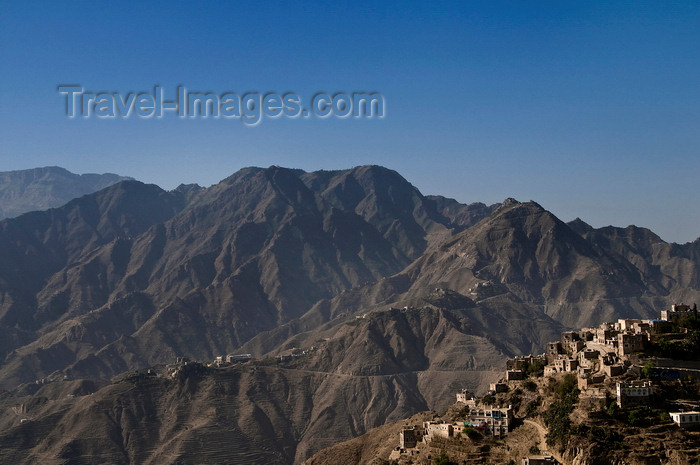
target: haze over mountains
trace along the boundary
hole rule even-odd
[[[0,172],[0,219],[18,216],[29,211],[42,210],[63,205],[74,198],[95,192],[123,180],[132,179],[131,178],[109,173],[103,174],[87,174],[77,175],[62,168],[53,166],[33,169],[4,172]]]
[[[538,204],[507,199],[499,205],[463,204],[440,196],[425,196],[394,171],[377,166],[309,173],[274,166],[266,169],[247,167],[208,189],[186,184],[170,192],[129,179],[51,209],[0,221],[0,387],[8,390],[6,404],[30,394],[29,422],[10,416],[0,427],[0,442],[11,445],[3,453],[15,463],[34,463],[30,457],[77,457],[86,452],[111,463],[190,463],[197,457],[220,462],[223,445],[213,446],[210,438],[224,435],[248,463],[298,463],[319,449],[420,410],[446,408],[456,388],[484,389],[507,356],[540,351],[565,328],[593,325],[617,317],[652,317],[673,302],[696,302],[700,294],[700,241],[670,245],[644,227],[594,229],[579,219],[566,224]],[[251,353],[259,359],[296,351],[306,353],[287,362],[221,372],[184,372],[178,380],[129,378],[101,387],[108,379],[127,371],[173,362],[178,355],[205,362],[227,353]],[[104,452],[80,435],[56,435],[77,421],[86,422],[105,447]],[[61,381],[37,391],[21,385],[46,377],[58,379],[96,379],[88,388],[76,381]],[[110,406],[107,413],[64,397],[76,390]],[[150,431],[147,441],[125,441],[137,432]],[[176,415],[159,399],[165,396],[180,407]]]

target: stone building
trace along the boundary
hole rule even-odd
[[[456,401],[459,402],[464,403],[472,407],[476,407],[476,400],[472,392],[465,389],[463,389],[456,394]]]
[[[579,376],[577,380],[578,388],[583,391],[591,388],[591,386],[597,385],[601,385],[605,380],[605,375],[601,374],[592,374],[585,376]]]
[[[615,329],[621,331],[625,331],[632,330],[634,324],[637,323],[641,323],[642,320],[638,319],[618,319],[618,321],[615,325]]]
[[[574,341],[578,341],[581,339],[577,331],[567,331],[567,332],[563,332],[561,335],[561,340],[562,344],[566,344],[570,343]]]
[[[512,359],[508,359],[506,363],[506,370],[521,370],[527,372],[532,365],[537,362],[543,365],[546,364],[546,357],[542,355],[533,356],[531,355],[520,357],[516,357]]]
[[[506,383],[502,383],[498,382],[500,383],[491,383],[489,386],[489,393],[496,393],[507,392],[508,390],[508,386]]]
[[[555,341],[557,342],[552,342],[548,343],[547,354],[547,355],[551,356],[555,356],[560,355],[564,353],[562,345],[563,344],[559,341]]]
[[[506,381],[522,380],[526,379],[526,373],[522,370],[507,370],[506,373]]]
[[[619,356],[628,355],[634,352],[643,351],[646,345],[647,339],[646,334],[640,334],[622,333],[618,335],[618,344],[617,349]]]
[[[452,424],[441,421],[427,421],[423,423],[423,429],[424,433],[423,440],[426,442],[430,442],[434,437],[438,437],[447,438],[452,437],[454,432]]]
[[[698,318],[697,306],[695,303],[692,309],[689,305],[679,304],[675,304],[671,306],[671,310],[661,310],[661,319],[667,321],[675,323],[684,316]]]
[[[594,349],[586,348],[586,349],[579,353],[579,359],[580,363],[583,363],[585,359],[586,360],[596,360],[599,356],[599,351]]]
[[[622,408],[635,405],[646,405],[650,404],[653,397],[653,387],[651,381],[633,381],[629,382],[617,382],[617,405]]]
[[[425,434],[425,428],[418,426],[403,427],[399,434],[400,438],[399,447],[403,449],[415,448],[417,446],[418,442],[422,441]]]
[[[576,359],[564,358],[558,358],[553,360],[549,365],[545,366],[544,375],[547,376],[552,376],[558,373],[568,372],[572,372],[577,371],[579,364]]]
[[[620,364],[615,364],[611,365],[604,365],[603,367],[603,371],[608,377],[612,377],[622,375],[626,370],[624,366]]]
[[[608,325],[604,324],[598,328],[594,329],[595,333],[593,341],[597,343],[604,344],[609,343],[607,342],[611,340],[619,333]]]

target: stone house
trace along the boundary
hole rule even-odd
[[[506,363],[506,370],[521,370],[527,372],[530,367],[533,363],[538,362],[545,366],[546,362],[546,357],[542,355],[534,356],[529,355],[521,357],[516,357],[512,359],[508,359]]]
[[[508,390],[508,385],[505,383],[491,383],[489,386],[489,392],[492,393],[496,393],[507,392]]]
[[[578,332],[574,331],[566,331],[568,332],[563,332],[561,335],[561,340],[562,344],[567,344],[575,341],[579,341],[580,339]]]
[[[607,365],[603,366],[603,371],[608,377],[612,377],[622,375],[626,370],[624,366],[619,364],[615,364],[611,365]]]
[[[581,351],[579,355],[579,359],[580,363],[583,363],[585,359],[586,360],[594,360],[598,358],[599,356],[599,351],[594,349],[586,348],[585,350]]]
[[[601,353],[599,356],[599,361],[601,365],[611,365],[616,363],[620,360],[616,352],[608,352],[604,354]]]
[[[635,405],[646,405],[650,404],[653,397],[653,387],[651,381],[632,381],[630,382],[618,382],[616,387],[617,393],[617,403],[619,407],[623,408]]]
[[[698,318],[697,305],[696,303],[691,310],[691,308],[689,305],[679,304],[675,304],[671,306],[671,310],[661,310],[661,319],[667,321],[675,323],[680,319],[685,316]]]
[[[594,385],[599,385],[605,381],[605,375],[601,374],[593,374],[589,376],[578,376],[578,388],[581,390],[585,390],[589,389]]]
[[[426,442],[430,442],[434,437],[438,437],[447,438],[452,437],[454,432],[452,424],[441,421],[427,421],[423,423],[423,429],[424,433],[423,440]]]
[[[579,364],[577,360],[568,358],[557,358],[552,361],[549,365],[545,366],[545,376],[551,376],[557,373],[577,371]]]
[[[418,442],[422,441],[425,434],[425,428],[418,426],[403,427],[399,434],[400,438],[399,447],[403,449],[415,448],[417,446]]]
[[[643,320],[642,322],[633,324],[632,327],[632,331],[636,334],[649,333],[653,330],[651,330],[651,325],[650,320]]]
[[[470,391],[464,389],[456,394],[456,401],[459,402],[464,403],[471,407],[476,407],[476,400],[474,396]]]
[[[617,351],[620,356],[628,355],[632,353],[644,350],[647,340],[646,334],[641,334],[621,333],[618,337],[618,342]]]
[[[585,342],[580,340],[576,340],[578,341],[571,341],[566,343],[564,347],[566,352],[571,355],[574,355],[580,351],[585,347]]]
[[[553,356],[560,355],[564,353],[562,345],[563,344],[559,341],[554,341],[556,342],[552,342],[548,343],[547,351],[547,355]]]
[[[606,344],[615,337],[619,333],[605,324],[595,330],[594,342],[602,344]]]
[[[639,324],[643,320],[637,319],[618,319],[618,321],[615,325],[615,329],[619,331],[625,331],[632,330],[634,324]]]

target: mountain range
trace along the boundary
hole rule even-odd
[[[93,193],[118,182],[132,178],[109,173],[103,174],[87,174],[77,175],[63,168],[54,166],[34,169],[0,172],[0,219],[18,216],[29,211],[42,210],[63,205],[74,198]]]
[[[46,211],[35,211],[0,221],[0,318],[0,407],[6,414],[0,428],[3,460],[19,463],[65,463],[223,463],[244,457],[247,463],[298,463],[322,448],[422,410],[447,408],[457,388],[481,391],[497,377],[506,357],[540,351],[566,328],[592,326],[617,317],[652,317],[672,303],[697,301],[700,294],[700,241],[671,245],[641,226],[594,228],[579,219],[565,223],[536,203],[508,199],[497,205],[464,204],[440,196],[425,196],[395,171],[374,165],[345,170],[308,172],[275,167],[243,169],[213,186],[182,185],[170,191],[128,179]],[[179,357],[211,362],[217,355],[249,353],[257,360],[227,369],[183,367],[173,379],[160,367],[150,377],[132,371],[165,366]]]

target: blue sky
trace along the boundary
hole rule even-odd
[[[0,4],[0,171],[58,164],[74,172],[116,172],[171,189],[183,182],[210,185],[245,166],[281,165],[309,170],[346,168],[362,164],[380,164],[397,170],[425,194],[441,194],[466,202],[495,203],[507,197],[536,201],[565,221],[580,217],[594,226],[634,224],[649,227],[668,241],[685,242],[700,236],[699,181],[700,167],[700,2],[683,2],[409,2],[226,2],[4,2]],[[77,84],[94,92],[150,92],[156,84],[173,97],[179,84],[191,90],[216,92],[296,92],[306,101],[317,92],[377,91],[386,99],[384,119],[266,119],[252,128],[230,119],[134,118],[122,119],[66,118],[64,98],[56,92],[59,84]]]

